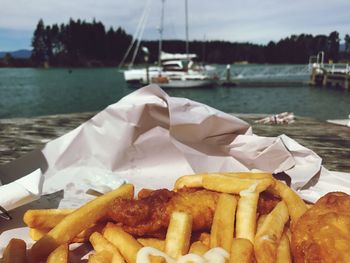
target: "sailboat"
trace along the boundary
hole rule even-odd
[[[124,77],[127,83],[142,86],[151,83],[155,83],[164,88],[191,88],[210,87],[214,87],[216,83],[215,79],[208,75],[205,68],[196,62],[197,56],[198,55],[189,53],[188,27],[188,2],[185,0],[186,28],[186,54],[175,54],[167,53],[162,51],[163,26],[164,22],[164,0],[162,0],[161,24],[159,31],[160,35],[159,42],[159,49],[158,66],[155,66],[138,69],[129,69],[124,71]],[[143,46],[143,51],[145,54],[145,59],[148,63],[148,49]],[[137,51],[136,49],[134,52],[134,58]],[[136,46],[139,47],[139,42]]]

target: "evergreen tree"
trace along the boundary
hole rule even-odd
[[[331,32],[328,38],[328,50],[329,58],[333,60],[333,62],[338,62],[339,50],[339,43],[340,39],[339,38],[339,33],[336,31],[332,31],[334,32]]]
[[[45,28],[44,23],[42,19],[40,19],[34,32],[34,35],[32,41],[32,46],[33,48],[31,57],[34,62],[39,65],[43,63],[46,59],[47,52],[47,48],[45,38]]]
[[[350,53],[350,38],[349,34],[346,34],[344,39],[345,41],[345,51],[346,53]]]

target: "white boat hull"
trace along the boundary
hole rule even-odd
[[[161,88],[189,88],[212,87],[217,83],[206,75],[195,72],[188,74],[184,72],[161,72],[162,76],[168,80],[159,82],[157,80],[159,76],[159,68],[155,67],[149,68],[149,79],[147,79],[147,72],[145,68],[141,69],[133,69],[124,71],[124,77],[127,83],[135,85],[146,85],[150,83],[158,84]]]
[[[147,84],[148,80],[147,79],[147,72],[145,68],[141,68],[143,69],[136,69],[126,70],[123,72],[125,80],[128,83],[132,83]],[[159,74],[159,68],[157,67],[153,67],[149,68],[149,78],[151,79],[158,76]]]
[[[154,83],[157,84],[162,88],[197,88],[212,87],[216,85],[216,82],[212,80],[208,79],[203,79],[205,80],[171,80],[167,83]]]

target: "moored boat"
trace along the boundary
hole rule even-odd
[[[132,84],[134,86],[141,86],[153,83],[157,84],[163,88],[189,88],[212,87],[216,86],[216,80],[214,76],[210,76],[206,70],[206,67],[196,62],[197,56],[196,54],[189,54],[188,49],[187,2],[186,0],[186,54],[179,53],[175,54],[167,53],[162,51],[162,38],[163,28],[164,6],[164,0],[162,0],[162,8],[161,25],[159,30],[160,34],[159,47],[158,66],[148,66],[148,57],[149,53],[147,48],[143,48],[145,55],[146,67],[137,69],[128,69],[123,72],[125,80],[128,84]]]

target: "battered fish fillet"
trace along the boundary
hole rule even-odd
[[[117,223],[122,226],[124,230],[135,236],[161,236],[165,234],[170,220],[171,213],[174,211],[182,211],[191,214],[193,219],[192,230],[208,230],[211,226],[215,209],[219,194],[208,190],[195,190],[187,188],[176,192],[165,189],[156,190],[142,195],[140,199],[136,200],[131,200],[119,198],[115,200],[109,212],[109,216]]]
[[[192,215],[193,223],[192,227],[194,231],[209,231],[211,227],[219,193],[203,189],[183,188],[176,192],[165,189],[155,190],[151,190],[145,189],[140,191],[138,195],[139,199],[137,200],[124,199],[120,198],[116,199],[109,210],[109,216],[127,232],[135,236],[147,236],[164,237],[173,211],[183,211]],[[259,200],[258,213],[261,214],[269,213],[275,206],[279,200],[268,193],[262,193]]]
[[[294,262],[299,263],[299,262],[308,263],[314,262],[321,263],[342,262],[346,263],[350,262],[350,196],[341,192],[333,192],[326,195],[318,200],[315,205],[306,212],[298,221],[292,232],[292,250],[294,257]]]

